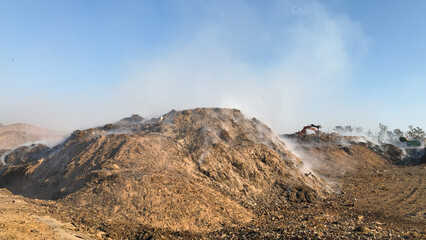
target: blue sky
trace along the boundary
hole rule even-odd
[[[24,122],[52,128],[69,130],[88,127],[114,121],[134,113],[149,117],[162,115],[174,108],[179,110],[196,107],[238,107],[248,116],[254,116],[268,124],[278,132],[297,131],[303,124],[318,123],[330,130],[336,125],[353,125],[375,130],[380,122],[394,128],[406,129],[409,124],[426,128],[426,43],[426,31],[421,28],[426,22],[426,16],[422,11],[426,6],[425,1],[299,1],[53,1],[5,1],[0,1],[0,85],[2,89],[0,104],[0,123]]]

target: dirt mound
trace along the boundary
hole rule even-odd
[[[124,118],[117,123],[117,124],[122,125],[136,124],[141,123],[145,120],[144,118],[137,114],[135,114],[130,117]]]
[[[353,136],[342,136],[336,133],[319,133],[321,134],[300,135],[294,134],[280,135],[284,142],[290,147],[291,151],[304,161],[306,164],[305,172],[311,170],[319,173],[323,175],[337,175],[349,172],[361,172],[367,170],[378,170],[391,164],[400,165],[418,165],[424,163],[425,154],[425,150],[420,148],[403,148],[390,144],[383,143],[375,144],[369,141],[365,137]]]
[[[398,165],[418,165],[422,163],[422,159],[425,154],[425,150],[421,148],[401,148],[391,144],[382,144],[378,145],[368,146],[378,154],[387,159],[393,164]]]
[[[49,216],[46,206],[50,204],[42,201],[33,200],[14,195],[4,188],[0,188],[0,225],[1,229],[0,234],[0,239],[44,239],[48,240],[61,239],[75,240],[82,239],[93,239],[87,233],[83,232],[70,223],[63,223]]]
[[[18,123],[5,126],[0,126],[0,149],[14,149],[25,144],[28,144],[36,142],[43,142],[51,146],[55,145],[65,138],[65,134],[61,133],[51,130],[42,128],[27,124]]]
[[[329,133],[319,132],[316,134],[284,134],[279,136],[285,139],[289,139],[301,143],[307,144],[305,143],[336,143],[341,141],[345,138],[343,137],[337,133]]]
[[[385,151],[377,148],[371,143],[355,142],[356,138],[342,136],[336,133],[327,134],[322,132],[321,134],[303,135],[281,135],[284,142],[291,148],[292,152],[305,161],[306,165],[305,172],[313,171],[325,176],[338,175],[350,172],[356,172],[368,170],[375,170],[380,169],[388,165],[389,161],[385,155]]]
[[[311,202],[325,195],[324,184],[319,178],[302,174],[298,169],[303,166],[302,161],[288,151],[286,147],[268,127],[255,119],[246,119],[239,110],[229,109],[198,109],[180,111],[173,111],[161,117],[141,122],[139,117],[131,117],[130,121],[108,124],[103,127],[74,132],[64,143],[53,148],[41,145],[19,148],[4,159],[7,164],[1,171],[0,185],[25,196],[47,199],[57,199],[66,206],[72,206],[71,214],[76,218],[81,218],[92,224],[106,224],[104,219],[109,219],[116,224],[121,223],[126,225],[147,226],[175,231],[187,230],[197,232],[217,230],[225,226],[246,224],[252,220],[256,209],[268,207],[272,204],[287,204],[293,202]]]

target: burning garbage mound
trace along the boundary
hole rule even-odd
[[[57,200],[65,206],[69,206],[74,217],[93,224],[105,224],[105,218],[128,225],[148,226],[175,231],[187,231],[199,232],[216,230],[226,226],[246,224],[253,219],[256,209],[268,208],[271,203],[288,204],[296,202],[312,202],[326,195],[325,186],[321,179],[313,175],[306,175],[299,171],[304,162],[288,151],[287,147],[267,126],[255,119],[246,119],[238,109],[212,109],[198,108],[192,110],[172,111],[162,117],[146,120],[136,115],[122,120],[115,124],[108,124],[103,127],[74,132],[64,143],[53,148],[42,145],[19,148],[5,157],[6,166],[1,168],[0,186],[27,197]]]
[[[294,134],[285,134],[280,136],[294,154],[303,160],[310,170],[315,171],[323,175],[334,175],[343,174],[347,172],[357,172],[365,170],[375,170],[383,168],[390,164],[401,165],[416,165],[425,163],[425,149],[422,147],[416,147],[408,146],[398,142],[394,144],[375,142],[371,139],[365,136],[343,136],[337,133],[327,133],[316,131],[315,134],[308,134],[299,132]]]

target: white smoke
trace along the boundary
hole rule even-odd
[[[301,144],[300,144],[293,140],[289,138],[287,138],[281,137],[280,140],[285,143],[286,146],[289,151],[297,157],[302,160],[303,164],[299,166],[299,170],[303,173],[305,174],[314,173],[313,164],[317,161],[321,161],[317,159],[313,159],[316,157],[314,156],[308,155],[303,151],[300,150]]]
[[[339,91],[348,83],[354,61],[351,48],[362,40],[362,34],[357,25],[345,18],[331,15],[328,11],[318,4],[305,4],[300,12],[294,12],[278,3],[270,21],[257,18],[255,9],[240,3],[241,4],[230,4],[227,11],[219,11],[221,18],[219,22],[208,23],[200,29],[196,29],[196,34],[185,42],[159,56],[147,64],[140,64],[135,67],[120,89],[120,98],[126,108],[148,115],[158,115],[171,109],[183,109],[201,106],[212,107],[216,106],[238,108],[248,115],[257,117],[276,131],[280,132],[300,126],[300,122],[309,121],[309,115],[322,114],[318,110],[325,103],[330,106],[339,96]],[[249,39],[254,37],[260,39],[268,38],[276,49],[270,58],[266,57],[269,64],[260,64],[258,58],[251,62],[244,59],[238,48],[234,50],[235,46],[249,42],[250,48],[263,47]],[[249,30],[242,19],[256,19],[256,23]],[[279,25],[277,33],[268,31],[268,24]],[[241,23],[222,25],[223,22],[234,22],[239,19]],[[244,11],[240,12],[241,7]]]
[[[239,108],[247,115],[255,117],[270,126],[277,132],[295,132],[303,124],[320,121],[325,122],[337,118],[342,107],[340,99],[344,96],[351,78],[353,67],[365,51],[368,40],[364,36],[361,27],[343,15],[333,14],[316,1],[274,1],[264,5],[266,10],[245,1],[216,1],[205,3],[177,4],[175,12],[181,17],[177,25],[184,26],[162,43],[162,50],[149,58],[143,53],[135,53],[132,61],[122,62],[127,66],[123,71],[122,78],[115,81],[114,86],[101,84],[95,87],[86,89],[79,95],[56,96],[56,95],[36,94],[23,100],[15,99],[12,107],[0,101],[0,110],[7,113],[8,119],[2,121],[12,121],[12,118],[44,126],[72,130],[116,121],[124,116],[138,113],[147,118],[160,115],[173,109],[179,110],[196,107],[216,107]],[[44,112],[53,113],[46,117],[40,110]]]
[[[5,157],[13,151],[7,151],[3,153],[0,157],[0,165],[6,165],[5,161]]]

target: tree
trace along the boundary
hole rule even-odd
[[[352,133],[353,129],[349,124],[348,126],[346,126],[344,130],[347,132]]]
[[[363,128],[361,127],[356,127],[354,130],[356,131],[354,132],[361,133],[363,132]]]
[[[406,136],[412,139],[424,139],[426,135],[424,131],[419,127],[414,127],[410,125],[409,128],[410,130],[406,132]]]
[[[386,136],[387,136],[389,140],[394,140],[396,135],[392,132],[394,131],[386,131]]]
[[[379,125],[379,138],[380,140],[384,140],[385,135],[387,130],[388,130],[388,126],[385,125],[381,123]]]
[[[337,126],[333,129],[337,132],[343,132],[344,130],[345,129],[341,126]]]
[[[394,129],[393,132],[395,136],[399,138],[400,137],[404,135],[404,133],[399,129]]]

